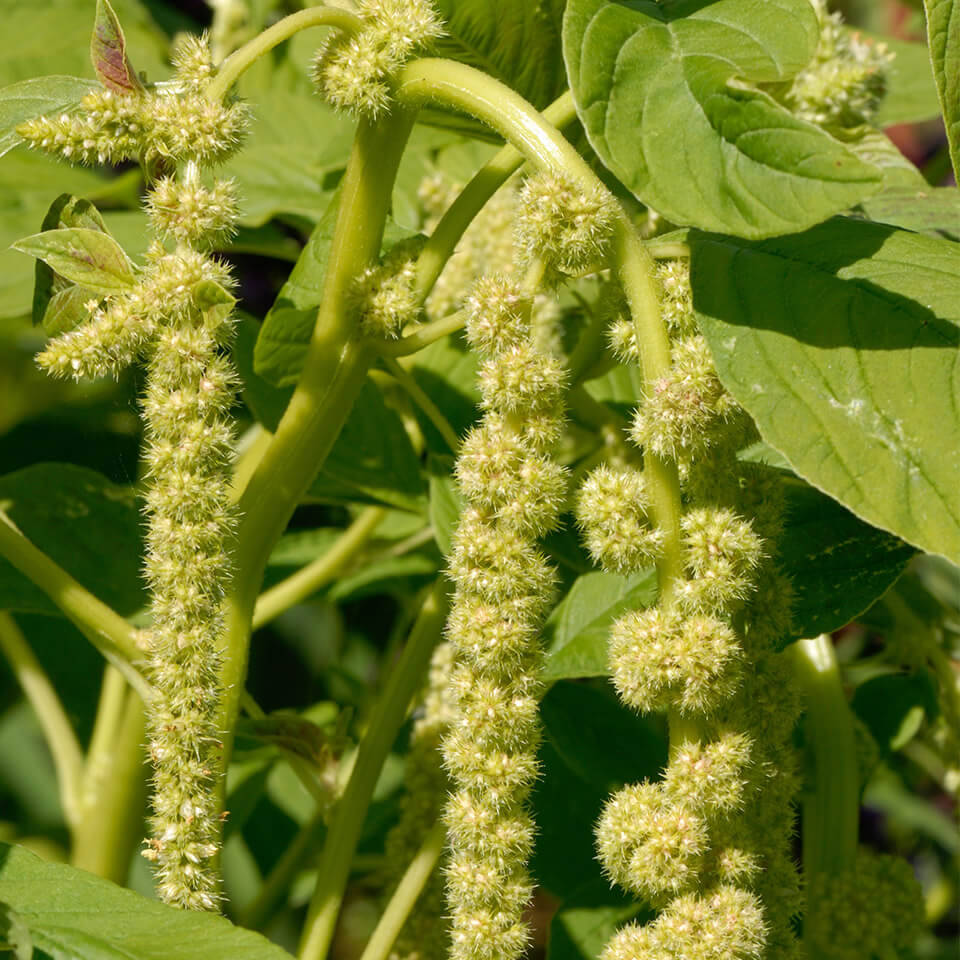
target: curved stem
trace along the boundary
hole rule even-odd
[[[415,289],[420,303],[425,300],[466,229],[491,197],[524,163],[524,155],[509,144],[492,157],[471,180],[444,214],[422,250],[416,265]],[[572,95],[567,92],[543,111],[543,119],[559,129],[567,126],[577,118]]]
[[[229,762],[237,716],[244,687],[253,614],[269,554],[335,442],[360,391],[375,354],[370,348],[354,339],[354,326],[345,302],[353,278],[378,258],[397,167],[412,126],[412,117],[398,109],[377,125],[361,120],[344,178],[322,298],[301,378],[272,439],[253,472],[240,500],[234,580],[225,603],[224,662],[221,679],[224,695],[218,713],[218,728],[223,731],[224,763]],[[221,777],[218,801],[221,810],[224,805],[225,780]]]
[[[205,96],[212,101],[222,100],[243,73],[259,58],[285,40],[302,30],[312,27],[332,27],[353,33],[359,32],[363,26],[362,20],[353,13],[337,7],[317,6],[287,16],[264,31],[231,54],[221,65],[216,75],[206,89]]]
[[[400,881],[366,946],[359,960],[386,960],[394,944],[443,851],[446,839],[446,831],[443,822],[438,822],[430,831]]]
[[[814,876],[821,873],[835,873],[853,868],[858,841],[859,795],[859,774],[852,717],[842,686],[840,673],[831,638],[826,634],[816,638],[800,640],[794,646],[796,674],[803,689],[807,707],[805,724],[806,740],[815,770],[813,792],[805,797],[803,805],[803,859],[804,873],[809,887]]]
[[[252,625],[255,631],[286,610],[305,599],[339,575],[343,568],[365,544],[386,514],[385,508],[371,507],[363,511],[324,554],[260,595],[257,600]]]
[[[419,385],[411,374],[400,365],[397,361],[390,358],[385,358],[384,362],[390,375],[397,381],[410,398],[423,412],[440,434],[446,444],[454,454],[458,451],[460,444],[459,438],[451,425],[440,409]]]
[[[145,655],[137,643],[138,631],[122,617],[88,591],[31,542],[16,526],[6,513],[0,510],[0,554],[44,592],[51,600],[109,662],[115,665],[142,694],[148,696],[150,689],[144,678],[132,664],[144,660]]]
[[[80,793],[83,765],[83,755],[75,733],[68,719],[62,703],[42,666],[33,653],[15,620],[7,612],[0,612],[0,647],[35,714],[53,758],[62,806],[67,824],[74,829],[80,821]]]
[[[466,321],[465,311],[457,311],[439,319],[423,325],[412,333],[398,340],[378,343],[376,348],[380,354],[386,357],[398,357],[410,355],[424,348],[434,342],[462,328]]]
[[[334,932],[353,857],[370,801],[382,767],[406,715],[409,704],[421,685],[434,647],[441,637],[446,613],[445,584],[439,579],[428,594],[399,661],[390,671],[388,682],[374,708],[367,731],[360,743],[355,764],[343,795],[335,807],[320,862],[317,886],[312,897],[298,955],[301,960],[322,960],[326,957]]]

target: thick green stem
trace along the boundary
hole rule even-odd
[[[362,30],[363,22],[354,14],[338,7],[317,6],[289,15],[267,29],[238,49],[226,59],[205,91],[206,97],[212,101],[222,100],[239,78],[257,59],[285,40],[302,30],[313,27],[332,27],[354,33]]]
[[[805,737],[814,768],[814,790],[805,796],[803,807],[803,866],[808,888],[816,875],[823,873],[836,873],[853,868],[858,842],[859,792],[859,775],[852,715],[843,691],[839,669],[831,639],[827,634],[813,639],[804,639],[794,645],[796,675],[802,687],[806,703]]]
[[[429,238],[417,261],[415,287],[419,301],[425,300],[466,229],[491,197],[524,162],[524,155],[509,144],[499,151],[471,180],[444,214]],[[572,96],[568,91],[544,110],[542,116],[547,123],[559,128],[565,127],[577,118]]]
[[[438,822],[427,835],[423,843],[401,879],[362,954],[360,960],[387,960],[393,946],[443,851],[446,838],[446,830],[443,822]]]
[[[75,734],[60,700],[46,673],[34,655],[14,619],[7,612],[0,612],[0,647],[35,714],[53,758],[62,806],[67,824],[72,828],[76,827],[80,819],[80,792],[83,764],[83,755]]]
[[[108,667],[105,673],[101,703],[84,772],[81,800],[81,818],[74,835],[71,864],[120,884],[126,884],[132,856],[143,835],[143,821],[146,798],[146,769],[144,763],[145,715],[142,701],[115,669]]]
[[[253,630],[258,629],[286,610],[307,598],[336,577],[369,539],[386,514],[386,510],[378,507],[371,507],[363,511],[324,554],[258,597],[253,617]]]
[[[253,614],[268,556],[336,440],[359,393],[375,353],[355,339],[354,321],[345,305],[352,280],[378,258],[396,170],[412,125],[412,117],[398,110],[376,126],[361,120],[341,189],[341,197],[321,303],[301,378],[272,440],[264,452],[239,501],[241,518],[237,539],[234,580],[225,605],[225,654],[222,682],[224,697],[218,714],[218,728],[224,732],[224,763],[228,763],[245,679]],[[221,777],[219,806],[223,807],[225,783]]]
[[[458,311],[442,318],[423,325],[412,333],[398,340],[378,343],[376,348],[380,354],[386,357],[400,357],[412,354],[424,348],[434,342],[462,328],[466,321],[466,315],[464,311]]]
[[[16,568],[38,586],[109,662],[115,665],[142,694],[149,695],[149,687],[143,677],[132,664],[144,661],[145,655],[137,643],[138,631],[122,617],[83,587],[30,541],[4,512],[0,510],[0,553]]]
[[[360,743],[355,764],[344,793],[335,807],[320,862],[317,886],[312,897],[299,951],[300,960],[322,960],[326,957],[334,932],[353,857],[370,801],[382,767],[406,715],[410,702],[421,686],[433,649],[441,637],[446,613],[445,584],[439,579],[427,597],[398,663],[391,669],[387,683],[373,710],[367,731]]]

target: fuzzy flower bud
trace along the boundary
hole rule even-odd
[[[175,40],[171,55],[171,62],[175,69],[175,80],[179,88],[183,91],[200,92],[210,81],[216,73],[208,36],[204,35],[181,34]]]
[[[698,336],[680,342],[673,348],[670,372],[653,384],[652,390],[636,413],[631,434],[636,444],[659,455],[674,459],[701,455],[716,439],[717,428],[731,420],[739,408],[735,400],[725,391],[716,374],[709,350],[704,339]]]
[[[655,903],[661,903],[695,884],[708,839],[705,823],[685,805],[671,802],[660,785],[646,782],[622,788],[608,800],[596,829],[598,852],[602,866],[611,879],[626,889]]]
[[[742,651],[734,633],[726,623],[707,616],[684,617],[679,611],[654,608],[626,614],[613,624],[610,641],[610,664],[614,683],[623,700],[640,711],[647,712],[673,707],[687,713],[707,713],[730,697],[739,682]]]
[[[743,733],[727,732],[711,743],[681,743],[674,752],[664,777],[663,788],[672,799],[705,816],[710,816],[735,809],[742,804],[746,781],[743,775],[750,762],[752,741]]]
[[[584,534],[585,544],[592,558],[606,570],[616,573],[635,572],[654,562],[662,549],[663,533],[651,527],[647,516],[648,500],[643,472],[630,468],[614,470],[604,465],[593,470],[584,480],[577,497],[576,518]]]
[[[471,346],[484,356],[492,356],[519,345],[530,338],[530,300],[524,297],[514,283],[504,276],[494,275],[481,277],[475,284],[466,301],[467,316],[466,327],[466,337]]]
[[[215,246],[232,234],[237,216],[237,199],[233,181],[216,181],[210,189],[198,183],[184,183],[165,177],[157,181],[147,195],[146,207],[155,231],[172,239],[195,246]]]
[[[609,192],[598,183],[585,187],[556,172],[545,172],[529,178],[521,190],[518,203],[517,237],[519,246],[532,257],[540,257],[552,268],[562,273],[576,274],[603,262],[612,233],[616,212],[616,204]]]
[[[529,344],[521,344],[502,352],[482,365],[479,374],[483,408],[505,416],[521,413],[541,414],[554,413],[560,407],[566,384],[566,374],[562,363],[554,357],[538,350]]]
[[[420,311],[420,305],[414,290],[416,266],[414,256],[423,242],[419,239],[398,244],[388,253],[382,262],[365,270],[354,280],[350,292],[350,306],[358,316],[360,332],[365,336],[380,339],[397,339],[406,325],[416,319]]]
[[[312,66],[312,78],[320,93],[333,108],[375,119],[389,108],[391,76],[417,49],[428,45],[442,33],[441,25],[429,0],[368,0],[359,11],[365,28],[357,35],[338,35],[331,37],[317,53]]]

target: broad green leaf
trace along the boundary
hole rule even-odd
[[[899,578],[915,551],[897,538],[864,523],[835,501],[809,486],[793,480],[786,480],[787,501],[784,533],[778,543],[778,565],[791,581],[796,594],[793,610],[794,632],[786,641],[832,632],[846,625],[869,608]]]
[[[862,202],[860,207],[869,219],[921,233],[960,242],[960,190],[954,187],[936,187],[924,186],[920,188],[905,187],[886,190]]]
[[[105,295],[125,292],[134,284],[135,278],[132,263],[116,240],[101,231],[86,228],[67,228],[48,231],[28,237],[13,244],[14,249],[43,261],[65,279],[87,287],[96,292]]]
[[[636,919],[643,921],[649,917],[649,911],[605,880],[592,880],[577,890],[563,902],[551,920],[546,960],[596,960],[619,927],[628,921]]]
[[[65,463],[44,463],[0,476],[0,506],[25,536],[99,598],[126,616],[143,606],[145,596],[139,573],[141,549],[138,509],[131,488],[114,485],[97,472]],[[58,611],[48,597],[4,559],[0,559],[0,609],[53,613]]]
[[[366,597],[386,594],[396,595],[401,600],[414,594],[423,586],[435,580],[443,564],[443,558],[433,544],[400,556],[375,559],[355,571],[342,577],[333,585],[328,594],[333,601],[357,600]]]
[[[441,410],[455,433],[462,438],[478,416],[479,390],[477,386],[477,353],[469,348],[461,335],[456,334],[436,341],[414,355],[410,369],[411,374],[419,386]],[[429,450],[442,456],[450,452],[449,447],[429,419],[416,407],[415,412],[426,439]]]
[[[955,0],[924,0],[927,22],[927,32],[931,59],[945,125],[955,179],[960,183],[960,4]]]
[[[90,44],[91,61],[95,72],[105,87],[119,94],[137,93],[143,90],[143,86],[130,62],[126,49],[126,42],[122,28],[117,16],[108,0],[97,0],[96,13]]]
[[[16,41],[4,44],[4,53],[0,61],[0,85],[51,74],[80,76],[91,75],[89,87],[97,85],[90,66],[90,37],[96,10],[92,2],[79,3],[74,0],[31,0],[30,4],[15,0],[0,0],[5,36]],[[113,5],[124,28],[127,49],[140,70],[144,70],[152,81],[163,79],[169,72],[167,57],[169,38],[154,22],[145,4],[137,0],[115,0]]]
[[[881,172],[883,190],[902,188],[922,189],[928,186],[927,182],[916,166],[910,162],[889,138],[880,130],[866,128],[858,140],[849,144],[849,148],[862,160],[876,167]]]
[[[663,737],[655,722],[641,716],[620,702],[610,687],[600,688],[582,683],[562,682],[552,686],[541,702],[540,713],[547,734],[554,748],[570,769],[585,781],[608,793],[626,784],[647,777],[654,778],[667,763],[667,754]]]
[[[225,165],[224,172],[235,180],[240,198],[240,224],[249,227],[261,226],[277,214],[292,214],[319,222],[329,206],[336,180],[335,174],[345,166],[352,140],[354,124],[334,113],[306,86],[294,89],[272,86],[258,93],[252,104],[254,115],[251,133],[243,148]]]
[[[289,960],[290,955],[255,932],[236,927],[223,917],[164,905],[78,869],[43,861],[20,847],[0,843],[0,901],[4,906],[4,936],[21,957],[33,947],[57,960],[248,960]]]
[[[804,229],[862,200],[881,185],[878,171],[819,128],[800,120],[752,84],[785,82],[808,63],[818,39],[817,19],[809,0],[727,0],[695,5],[690,15],[667,19],[674,10],[649,3],[626,5],[605,0],[570,0],[564,19],[564,49],[570,85],[589,140],[607,167],[643,201],[674,222],[755,238]]]
[[[956,244],[863,221],[838,219],[798,235],[753,244],[721,236],[691,235],[694,305],[723,382],[755,420],[764,439],[787,458],[794,471],[872,525],[888,530],[919,548],[956,560],[960,555],[960,424],[956,409],[960,390],[960,262]]]
[[[887,69],[887,89],[876,115],[872,121],[877,127],[885,127],[893,124],[912,123],[935,118],[941,113],[927,46],[922,43],[914,43],[885,36],[873,35],[872,42],[885,44],[895,56]]]
[[[434,45],[435,54],[469,64],[503,81],[539,108],[543,108],[562,93],[566,86],[561,54],[561,21],[565,0],[542,0],[536,3],[519,3],[512,0],[436,0],[435,5],[444,25],[444,34]]]
[[[542,676],[547,682],[566,678],[600,676],[609,674],[607,647],[610,628],[615,619],[629,610],[644,608],[655,602],[658,590],[655,571],[650,570],[630,577],[600,572],[587,573],[576,580],[568,593],[553,611],[544,628],[544,640],[547,650],[547,657]]]
[[[77,104],[94,85],[91,80],[65,76],[45,76],[21,81],[0,89],[0,158],[21,141],[16,131],[17,126],[25,121],[47,114],[68,110]]]

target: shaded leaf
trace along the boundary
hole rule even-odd
[[[547,960],[597,960],[617,929],[627,921],[636,919],[642,922],[651,916],[647,909],[604,879],[590,881],[578,889],[562,903],[551,921],[547,953]]]
[[[52,230],[28,237],[13,244],[13,248],[43,261],[67,280],[83,285],[100,294],[112,294],[125,292],[135,283],[135,277],[132,264],[120,245],[111,237],[97,230],[76,227]]]
[[[955,0],[924,0],[929,48],[949,145],[955,180],[960,183],[960,4]]]
[[[454,477],[449,472],[439,473],[431,472],[429,479],[429,514],[435,538],[443,556],[449,556],[452,546],[452,538],[465,502]],[[452,470],[453,462],[447,462],[448,469]],[[434,462],[438,464],[440,458],[434,458]]]
[[[116,14],[108,0],[97,0],[95,19],[90,44],[91,61],[98,77],[106,88],[120,94],[136,93],[143,90],[143,86],[129,60],[126,49],[126,42],[122,28]]]
[[[8,925],[7,937],[29,936],[33,947],[58,960],[201,960],[289,960],[290,955],[258,934],[232,925],[227,919],[212,914],[178,909],[147,898],[81,870],[61,864],[47,863],[20,847],[0,843],[0,900],[17,923]],[[28,945],[13,938],[11,945],[16,949]]]
[[[838,219],[798,235],[753,244],[719,236],[691,235],[694,306],[724,384],[754,418],[764,439],[787,458],[795,472],[874,526],[891,531],[913,545],[956,560],[960,555],[960,420],[955,413],[960,387],[960,258],[950,242],[861,221]]]
[[[25,536],[99,598],[122,614],[130,614],[144,606],[145,595],[139,572],[141,551],[139,514],[132,489],[115,485],[95,471],[65,463],[48,463],[32,466],[0,477],[0,505]],[[60,613],[47,596],[4,559],[0,559],[0,609],[49,613]]]
[[[816,14],[808,0],[726,0],[690,7],[659,7],[649,3],[628,6],[606,0],[570,0],[564,19],[564,52],[577,110],[591,144],[608,168],[643,201],[674,222],[756,238],[803,229],[862,200],[880,186],[879,172],[821,129],[799,119],[752,83],[783,83],[809,63],[819,37]]]
[[[851,704],[852,709],[866,725],[885,756],[903,747],[917,733],[925,718],[934,719],[939,713],[936,687],[929,673],[924,670],[916,673],[877,676],[857,686]]]
[[[864,523],[835,501],[809,486],[793,480],[787,482],[785,529],[779,543],[778,566],[790,578],[796,594],[793,609],[794,633],[789,639],[814,636],[840,629],[868,609],[899,578],[915,550],[897,538]]]
[[[46,76],[21,81],[0,89],[0,158],[21,141],[15,127],[25,121],[50,113],[60,112],[74,107],[92,87],[91,80],[65,76]]]
[[[236,298],[221,285],[211,280],[203,280],[195,285],[192,292],[193,300],[197,307],[205,316],[209,325],[216,326],[231,314],[236,303]]]
[[[655,570],[649,570],[630,577],[601,572],[587,573],[577,579],[567,594],[550,615],[544,629],[544,640],[547,651],[547,657],[542,676],[547,682],[560,679],[599,676],[609,674],[607,648],[610,628],[614,620],[627,611],[647,607],[656,601],[658,590]]]

